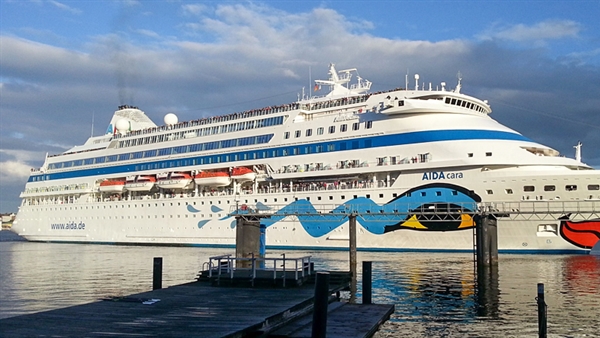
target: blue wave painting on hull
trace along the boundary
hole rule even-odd
[[[348,201],[329,212],[320,213],[309,200],[297,200],[274,212],[271,217],[262,219],[261,223],[268,227],[290,216],[296,217],[307,233],[313,237],[320,237],[334,230],[348,221],[348,217],[340,214],[347,214],[354,213],[358,214],[357,221],[368,231],[373,234],[381,235],[388,232],[400,229],[427,230],[439,231],[458,230],[462,227],[458,226],[453,229],[427,226],[420,224],[418,220],[412,220],[411,226],[402,226],[405,221],[409,221],[411,213],[422,208],[436,204],[450,204],[465,212],[474,212],[477,208],[477,202],[481,201],[480,197],[471,191],[459,186],[445,183],[432,183],[409,190],[382,206],[365,197],[359,197]],[[259,202],[256,206],[259,211],[269,210],[269,207]],[[215,206],[211,206],[211,210],[215,212],[223,210]],[[236,213],[243,214],[249,213],[249,210],[237,210]],[[228,215],[218,220],[222,221],[234,216]],[[206,224],[209,220],[199,222],[198,226]],[[235,220],[229,225],[233,229],[236,224]],[[413,224],[419,224],[418,228]]]
[[[385,227],[392,227],[404,220],[405,215],[424,205],[439,203],[449,203],[460,206],[464,211],[474,211],[477,207],[476,203],[482,200],[471,191],[458,186],[442,183],[433,183],[412,189],[406,192],[384,205],[379,205],[370,199],[361,197],[350,200],[331,211],[332,214],[326,213],[319,214],[310,201],[304,200],[297,200],[277,211],[270,218],[264,219],[260,222],[268,227],[290,215],[295,215],[300,223],[307,233],[314,237],[320,237],[332,231],[346,222],[348,217],[338,215],[342,213],[358,213],[357,221],[369,232],[375,234],[383,234],[390,231]],[[396,217],[389,215],[395,213],[401,214]]]

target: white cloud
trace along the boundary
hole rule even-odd
[[[567,20],[547,20],[529,26],[524,24],[519,24],[503,27],[494,27],[479,36],[480,39],[484,40],[499,39],[524,43],[529,42],[535,42],[539,43],[543,41],[570,38],[577,38],[582,26],[575,21]]]
[[[600,48],[597,48],[589,51],[577,52],[569,53],[565,58],[563,62],[565,64],[570,64],[582,66],[587,64],[591,64],[596,63],[596,65],[600,65],[599,59],[600,55]]]
[[[69,12],[73,14],[81,14],[82,11],[78,9],[74,8],[54,0],[49,0],[48,2],[58,8]]]
[[[141,5],[140,1],[136,0],[116,0],[125,6],[130,7],[137,6]]]
[[[32,167],[24,163],[19,162],[15,161],[6,161],[4,162],[0,162],[0,181],[8,180],[13,181],[19,180],[23,181],[29,177],[30,171]]]
[[[197,16],[201,14],[207,10],[207,6],[199,4],[186,4],[181,6],[182,12],[183,10],[184,15],[192,15]]]
[[[158,39],[162,37],[157,33],[151,30],[141,29],[137,29],[136,32],[141,35],[149,37]]]

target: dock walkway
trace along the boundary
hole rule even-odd
[[[0,337],[122,337],[126,336],[147,337],[249,337],[268,336],[269,332],[281,328],[311,311],[314,297],[314,285],[308,285],[292,288],[263,288],[213,287],[200,281],[152,291],[59,309],[14,317],[0,320]],[[348,325],[352,319],[343,318],[338,321],[343,325]],[[333,317],[327,322],[334,329],[335,312],[331,312]],[[287,327],[296,334],[303,334],[301,330]],[[369,327],[382,322],[379,316]],[[310,329],[310,325],[304,322],[298,326]],[[304,337],[303,336],[282,334],[278,336]],[[340,336],[358,336],[341,334]]]

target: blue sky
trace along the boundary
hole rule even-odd
[[[493,110],[492,117],[532,139],[555,148],[566,156],[573,157],[573,146],[580,140],[583,144],[583,161],[595,167],[600,166],[600,1],[195,1],[176,1],[97,0],[93,1],[0,0],[0,212],[15,211],[30,168],[40,166],[46,153],[55,154],[84,142],[92,132],[97,135],[104,131],[118,104],[136,104],[160,125],[166,112],[174,112],[183,120],[295,101],[303,86],[310,89],[309,68],[313,78],[326,78],[327,66],[331,61],[341,68],[358,68],[361,76],[374,82],[373,92],[403,86],[406,72],[419,73],[423,82],[455,84],[458,71],[463,75],[463,92],[489,101]]]

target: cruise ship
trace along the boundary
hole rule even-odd
[[[462,93],[460,77],[453,89],[445,84],[420,83],[418,74],[402,88],[370,93],[372,82],[360,77],[356,69],[337,70],[331,63],[327,80],[316,80],[313,95],[302,94],[292,103],[181,122],[173,112],[164,116],[164,125],[158,126],[139,108],[123,104],[116,110],[104,135],[90,137],[84,144],[57,155],[47,156],[42,167],[31,171],[12,230],[30,241],[226,247],[235,246],[236,214],[249,212],[271,214],[261,220],[266,230],[267,249],[348,249],[350,225],[345,213],[357,214],[357,246],[359,250],[398,251],[473,251],[473,215],[484,210],[497,218],[499,252],[586,253],[600,240],[600,172],[581,162],[581,145],[577,145],[575,158],[562,157],[556,150],[536,142],[492,119],[489,102]]]

